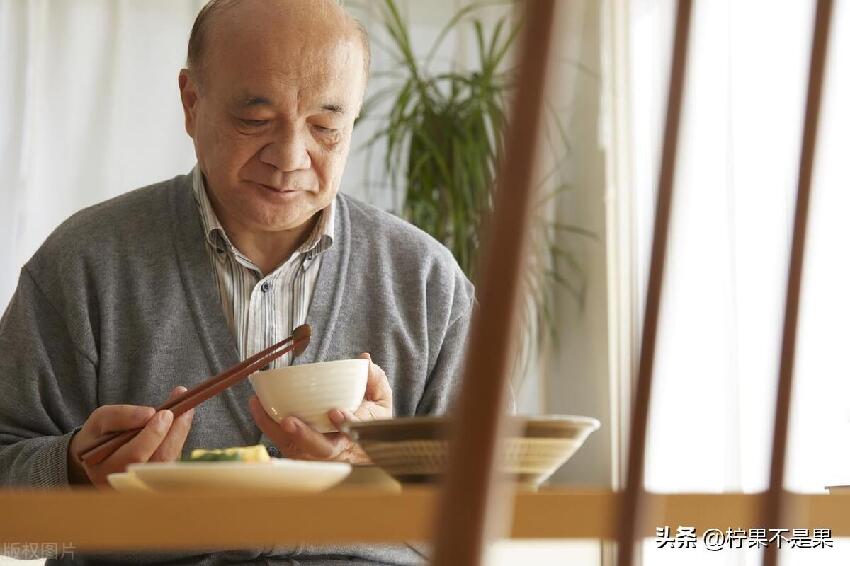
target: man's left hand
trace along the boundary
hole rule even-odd
[[[265,411],[256,396],[250,399],[250,410],[255,421],[264,434],[270,438],[287,458],[309,460],[332,460],[357,464],[370,463],[369,459],[359,446],[340,432],[322,434],[297,417],[287,416],[278,424]],[[378,365],[372,362],[368,354],[363,353],[358,358],[369,360],[368,376],[364,400],[354,412],[337,409],[329,411],[328,416],[332,423],[339,429],[344,422],[390,418],[392,414],[392,391],[385,373]]]

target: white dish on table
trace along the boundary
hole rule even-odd
[[[274,458],[269,462],[256,463],[236,462],[182,462],[133,464],[128,467],[128,474],[154,492],[171,493],[184,491],[251,492],[310,493],[329,489],[346,478],[351,472],[351,464],[336,462],[316,462]],[[126,490],[118,487],[121,492]]]
[[[151,489],[132,474],[125,472],[121,473],[112,473],[107,476],[107,480],[111,487],[117,491],[124,493],[153,493]]]

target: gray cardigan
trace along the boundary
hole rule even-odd
[[[176,385],[190,386],[238,362],[235,341],[226,324],[206,250],[199,214],[192,196],[190,175],[134,191],[74,214],[51,235],[21,271],[18,287],[0,323],[0,486],[67,486],[66,450],[72,433],[96,407],[109,404],[158,405]],[[348,358],[366,350],[386,372],[393,390],[395,416],[445,413],[458,378],[473,301],[473,289],[446,248],[410,224],[352,198],[338,194],[334,245],[325,253],[308,315],[314,338],[297,363]],[[200,406],[184,450],[265,443],[248,412],[251,385],[247,381]],[[327,555],[402,563],[414,562],[415,554],[370,548],[307,550],[287,549],[288,556]],[[229,554],[240,561],[259,557],[260,550]],[[223,563],[226,553],[185,563]]]

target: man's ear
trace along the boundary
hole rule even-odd
[[[183,107],[185,120],[185,128],[189,136],[194,138],[195,127],[196,123],[196,107],[198,100],[198,94],[196,82],[190,76],[188,69],[181,69],[178,79],[181,101]]]

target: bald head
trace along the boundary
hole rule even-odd
[[[187,67],[194,76],[197,83],[201,82],[206,68],[206,59],[213,50],[210,44],[215,42],[217,25],[224,22],[256,17],[263,11],[272,11],[287,18],[292,27],[297,29],[308,37],[315,33],[328,34],[338,34],[342,37],[354,37],[361,44],[364,83],[369,74],[371,54],[368,34],[362,24],[343,10],[336,1],[328,0],[209,0],[199,12],[192,28],[188,44]]]

